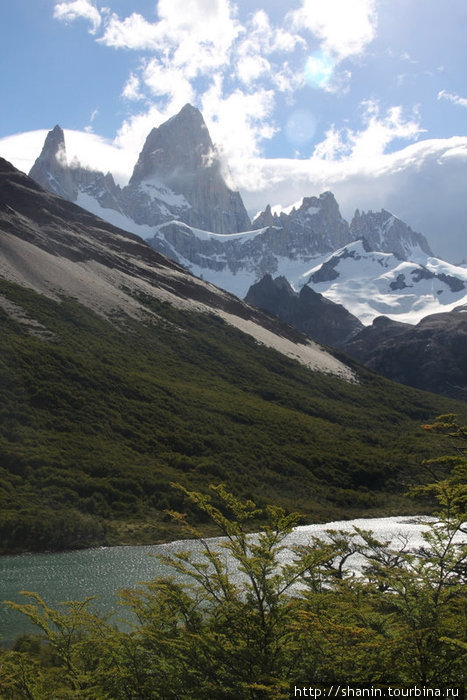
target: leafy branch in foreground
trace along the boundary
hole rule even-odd
[[[310,538],[308,545],[291,545],[288,539],[299,517],[272,506],[259,510],[251,500],[240,501],[222,486],[213,486],[211,496],[180,487],[191,513],[196,506],[218,527],[220,539],[203,539],[179,512],[172,515],[188,528],[189,534],[198,538],[201,551],[179,552],[160,559],[174,571],[174,577],[146,582],[142,588],[121,591],[121,604],[128,617],[127,627],[118,630],[88,610],[88,601],[67,603],[61,611],[52,610],[36,594],[28,594],[33,602],[16,606],[42,630],[42,645],[34,638],[19,639],[13,650],[1,653],[0,684],[5,699],[81,698],[94,700],[163,699],[232,699],[289,698],[289,684],[308,685],[318,681],[415,683],[433,684],[465,682],[467,651],[466,567],[467,555],[462,454],[458,454],[451,473],[438,483],[427,488],[438,500],[440,510],[435,521],[427,524],[423,545],[416,550],[408,541],[381,541],[364,529],[329,531],[326,538]],[[260,516],[266,523],[260,533],[249,534]]]

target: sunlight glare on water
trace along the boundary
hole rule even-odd
[[[35,592],[42,596],[50,607],[55,607],[62,601],[81,600],[88,596],[98,596],[92,606],[102,614],[117,610],[117,591],[124,588],[135,588],[142,582],[151,580],[162,575],[173,575],[173,571],[162,564],[154,555],[159,554],[167,555],[179,551],[201,552],[204,548],[199,540],[185,540],[159,545],[100,548],[60,553],[28,554],[0,557],[0,601],[30,602],[19,593],[23,590]],[[351,530],[353,526],[373,531],[379,540],[392,540],[396,546],[406,534],[409,538],[409,547],[418,547],[424,542],[420,534],[426,525],[427,519],[406,516],[377,519],[362,519],[296,527],[283,544],[310,544],[313,536],[324,537],[328,529],[340,529]],[[0,605],[0,640],[7,642],[24,632],[33,630],[26,617],[4,605]],[[282,561],[291,560],[293,555],[290,549],[285,549],[281,556]],[[123,616],[120,608],[115,617]],[[210,540],[210,544],[215,544],[216,540]],[[217,538],[217,542],[221,543],[223,539]]]

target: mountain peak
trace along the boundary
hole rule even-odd
[[[183,117],[196,118],[204,123],[204,119],[200,110],[189,103],[186,103],[179,113],[172,118]]]
[[[422,234],[414,232],[410,227],[387,210],[383,209],[379,212],[368,211],[364,212],[356,211],[350,226],[352,237],[356,239],[365,239],[373,251],[392,252],[399,258],[403,260],[410,259],[419,255],[433,255],[426,239]]]
[[[248,230],[251,224],[239,193],[228,186],[224,176],[226,170],[212,141],[201,112],[190,104],[186,104],[179,113],[150,132],[143,147],[129,183],[129,190],[140,190],[138,202],[143,198],[147,199],[164,198],[161,194],[161,188],[167,188],[177,195],[184,197],[184,210],[181,217],[176,217],[193,226],[218,233],[231,233]],[[141,218],[140,223],[151,223]]]
[[[57,124],[52,130],[48,132],[42,151],[30,171],[29,175],[40,185],[46,189],[55,193],[71,201],[75,201],[77,196],[77,190],[68,166],[64,133],[62,128]]]
[[[67,164],[65,140],[63,129],[58,124],[50,131],[49,131],[46,137],[43,148],[38,160],[42,160],[42,161],[54,159],[60,160],[61,165],[64,166]]]
[[[159,126],[152,129],[146,140],[135,167],[129,185],[136,185],[146,180],[153,179],[172,188],[177,185],[180,192],[182,189],[180,180],[195,174],[206,166],[215,162],[217,156],[207,128],[200,111],[187,103],[180,112]]]

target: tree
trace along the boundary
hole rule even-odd
[[[0,687],[6,700],[64,698],[103,700],[205,700],[245,700],[289,698],[289,684],[308,685],[321,681],[414,683],[433,684],[465,682],[467,647],[466,571],[467,554],[466,503],[466,460],[462,445],[467,433],[449,416],[425,429],[448,435],[457,447],[455,455],[428,463],[428,469],[444,469],[441,479],[417,489],[418,495],[435,497],[440,510],[424,535],[424,545],[416,550],[407,542],[379,541],[372,533],[355,527],[352,531],[329,531],[326,538],[313,538],[307,546],[293,546],[286,542],[299,517],[272,505],[260,510],[252,501],[239,501],[222,486],[212,487],[211,496],[180,488],[190,508],[197,507],[218,526],[221,539],[204,539],[179,512],[171,515],[201,542],[202,556],[191,551],[160,557],[176,575],[147,582],[143,588],[121,591],[121,603],[128,616],[126,627],[117,629],[88,609],[89,600],[65,603],[60,610],[51,610],[37,594],[27,594],[32,602],[15,606],[37,624],[47,645],[26,638],[0,657]],[[261,517],[262,532],[250,533]]]

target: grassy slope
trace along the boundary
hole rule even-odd
[[[70,299],[59,304],[9,283],[0,282],[0,291],[52,332],[51,338],[37,337],[0,311],[0,552],[73,547],[99,543],[149,542],[176,536],[166,508],[185,508],[178,491],[169,486],[174,480],[204,491],[210,483],[224,482],[240,497],[252,496],[258,503],[274,502],[303,512],[306,520],[323,520],[367,514],[391,514],[414,508],[401,496],[407,483],[419,477],[421,460],[433,449],[418,426],[442,412],[465,412],[465,405],[397,385],[362,370],[362,383],[355,385],[311,371],[246,337],[214,316],[181,312],[166,304],[150,302],[162,320],[144,325],[126,319],[110,324]]]

